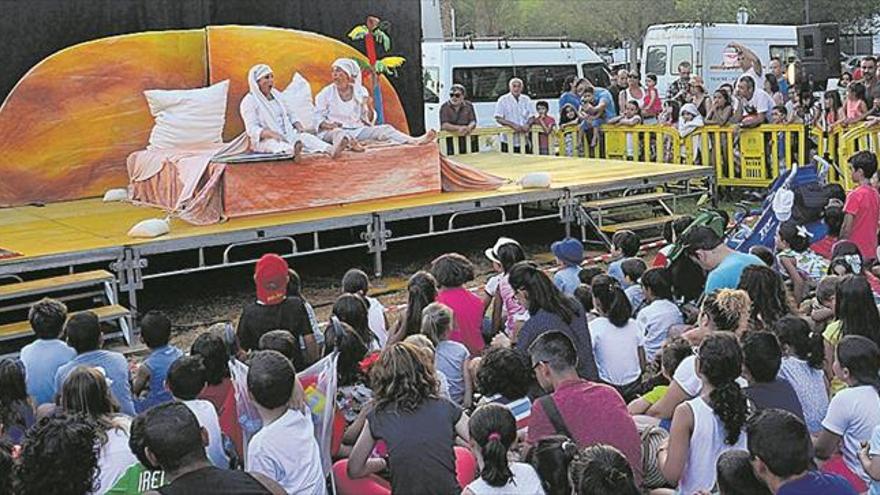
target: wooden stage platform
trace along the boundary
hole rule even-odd
[[[253,258],[241,259],[234,254],[244,246],[254,247],[263,244],[282,245],[282,256],[296,256],[365,246],[375,257],[377,275],[381,270],[381,255],[388,243],[461,231],[544,219],[557,218],[567,226],[578,223],[577,208],[581,201],[609,193],[648,189],[676,184],[689,188],[699,178],[714,192],[714,170],[698,166],[651,164],[623,161],[491,153],[456,155],[457,160],[513,181],[496,191],[435,193],[239,218],[208,226],[194,226],[180,220],[172,220],[171,233],[154,239],[135,239],[127,236],[128,229],[142,219],[165,217],[162,210],[123,203],[104,203],[98,198],[31,206],[0,209],[0,248],[22,254],[16,257],[0,259],[0,276],[20,276],[47,270],[74,272],[89,268],[109,268],[116,273],[122,290],[129,293],[132,304],[143,279],[225,267],[255,262]],[[548,172],[553,180],[548,189],[524,189],[514,182],[529,172]],[[149,259],[183,252],[194,252],[193,261],[181,266],[147,263]],[[333,241],[328,234],[341,228],[360,232],[359,239],[345,242]],[[393,230],[388,226],[394,222],[423,220],[424,227]]]

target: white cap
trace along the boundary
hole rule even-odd
[[[784,188],[777,191],[774,196],[772,203],[772,208],[775,215],[778,220],[783,222],[787,220],[791,217],[795,194],[793,191]]]
[[[499,237],[493,247],[485,250],[485,256],[493,262],[497,263],[501,263],[497,256],[498,249],[502,246],[506,244],[516,244],[517,246],[521,245],[515,240],[510,238],[504,237]]]

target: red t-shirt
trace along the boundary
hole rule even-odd
[[[230,378],[225,378],[218,385],[207,385],[198,396],[199,399],[206,400],[212,403],[217,411],[219,424],[222,432],[231,439],[236,448],[238,454],[243,460],[244,456],[242,433],[238,418],[235,396],[234,386]]]
[[[858,246],[864,260],[868,261],[876,258],[878,226],[880,219],[880,195],[871,185],[861,185],[848,194],[844,207],[844,213],[854,215],[853,224],[849,239]]]
[[[827,236],[815,242],[810,245],[810,249],[818,254],[824,258],[831,260],[832,250],[833,246],[838,240],[838,238],[830,235]]]
[[[610,386],[581,379],[575,379],[560,383],[552,395],[554,401],[566,426],[573,436],[577,444],[582,447],[600,443],[614,446],[626,456],[638,482],[642,478],[641,445],[639,433],[632,417],[627,410],[626,404],[618,392]],[[542,438],[557,434],[540,401],[535,401],[532,406],[528,427],[527,442],[532,445]]]
[[[460,343],[466,346],[473,357],[479,355],[485,345],[482,334],[482,326],[484,310],[482,299],[463,287],[444,288],[439,291],[436,301],[445,305],[452,309],[454,317],[454,325],[448,339]]]

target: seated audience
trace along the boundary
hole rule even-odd
[[[256,286],[256,300],[245,305],[240,316],[236,332],[241,350],[245,352],[258,348],[259,338],[268,331],[280,329],[288,331],[297,339],[302,338],[306,349],[304,354],[297,349],[294,361],[297,369],[305,369],[306,364],[317,359],[319,353],[307,311],[301,299],[287,296],[289,277],[287,261],[275,254],[266,254],[261,257],[255,268],[254,279]]]
[[[27,395],[25,372],[21,364],[9,358],[0,359],[0,440],[8,440],[15,444],[20,444],[26,432],[35,422],[34,405]]]
[[[670,430],[668,449],[660,449],[657,460],[665,479],[676,486],[680,493],[693,493],[700,490],[710,490],[716,483],[716,462],[722,452],[735,448],[744,449],[746,445],[743,429],[748,413],[747,399],[736,382],[742,368],[742,354],[734,334],[727,332],[714,332],[703,341],[698,351],[697,372],[702,382],[700,395],[676,407]]]
[[[453,313],[448,307],[441,303],[432,303],[423,310],[422,325],[422,333],[430,339],[435,348],[435,368],[444,374],[448,378],[450,398],[457,404],[469,409],[471,405],[473,390],[471,375],[469,371],[470,357],[467,347],[460,343],[449,339],[453,324]]]
[[[302,281],[298,273],[292,269],[288,269],[289,279],[287,289],[287,296],[293,298],[298,298],[302,300],[306,310],[312,330],[312,333],[315,337],[319,349],[323,344],[323,336],[317,316],[313,307],[302,293]],[[300,336],[300,346],[303,351],[306,350],[305,342]]]
[[[198,395],[197,399],[208,401],[214,406],[222,434],[232,441],[239,459],[243,458],[244,452],[243,447],[242,430],[236,400],[235,385],[232,380],[229,364],[230,359],[233,359],[227,346],[223,340],[212,327],[206,332],[199,335],[193,343],[190,349],[190,355],[201,357],[204,370],[206,385]],[[279,330],[285,334],[291,335],[283,330]]]
[[[611,257],[615,260],[609,263],[607,273],[612,277],[622,284],[626,284],[622,267],[622,263],[628,259],[634,259],[637,255],[641,247],[641,241],[638,235],[634,232],[630,230],[618,230],[612,237]]]
[[[826,275],[819,282],[816,288],[815,297],[809,299],[803,302],[800,309],[801,313],[808,318],[816,333],[820,335],[824,332],[830,322],[834,319],[835,299],[837,287],[840,281],[840,277],[833,275]]]
[[[467,289],[464,285],[474,279],[474,266],[467,258],[457,253],[448,253],[437,258],[431,264],[431,272],[436,280],[439,287],[436,298],[437,302],[444,304],[452,310],[454,315],[454,327],[449,336],[450,340],[464,344],[472,355],[479,355],[485,345],[482,333],[483,313],[483,304],[480,298]]]
[[[674,337],[665,342],[660,353],[660,373],[663,383],[670,384],[673,380],[672,375],[684,359],[693,355],[693,348],[690,343],[680,337]],[[630,402],[627,407],[629,412],[634,415],[642,414],[646,414],[650,407],[664,397],[669,389],[669,385],[655,385],[651,390]]]
[[[526,255],[520,244],[512,239],[500,237],[493,247],[485,250],[485,255],[492,263],[493,267],[497,273],[488,280],[485,286],[486,295],[492,300],[492,327],[493,333],[497,333],[503,329],[509,337],[515,336],[522,324],[529,316],[525,307],[519,303],[509,282],[509,272],[513,265],[526,259]]]
[[[160,312],[150,311],[142,318],[140,334],[142,340],[151,352],[138,367],[132,382],[132,392],[136,396],[135,407],[137,411],[141,412],[157,404],[173,400],[171,394],[165,387],[165,380],[168,369],[175,360],[183,355],[182,351],[169,343],[171,331],[171,323],[167,316]]]
[[[758,479],[752,467],[750,453],[744,450],[732,449],[724,452],[719,456],[716,467],[718,495],[773,495],[762,480]]]
[[[779,318],[792,313],[792,311],[781,275],[768,266],[762,264],[748,266],[743,269],[737,288],[747,292],[751,301],[750,328],[755,330],[770,329]]]
[[[718,289],[727,288],[737,288],[742,272],[747,266],[754,265],[766,266],[759,258],[753,255],[735,251],[722,242],[722,238],[711,228],[707,226],[696,226],[684,233],[681,241],[686,247],[683,252],[698,264],[702,269],[708,273],[704,290],[704,294],[709,294]]]
[[[637,312],[636,320],[644,332],[644,347],[647,362],[653,361],[667,337],[670,328],[683,323],[683,316],[681,311],[673,301],[672,284],[669,272],[664,266],[647,270],[641,277],[641,282],[645,295],[645,306]]]
[[[874,301],[874,297],[866,277],[857,275],[847,275],[840,280],[835,296],[835,316],[836,320],[828,325],[822,335],[825,341],[826,375],[834,375],[832,365],[836,347],[842,338],[851,335],[861,335],[880,346],[880,313]],[[840,388],[841,384],[833,385],[834,392]]]
[[[28,315],[28,320],[37,339],[21,348],[19,358],[25,369],[27,392],[33,399],[36,406],[53,402],[58,391],[55,385],[55,375],[59,367],[74,359],[77,352],[60,339],[67,316],[67,307],[61,302],[54,299],[45,298],[31,305]]]
[[[85,495],[93,493],[98,481],[99,450],[95,446],[100,443],[98,430],[93,421],[80,414],[57,413],[43,418],[29,429],[22,445],[17,465],[14,471],[17,491],[11,492],[23,495]]]
[[[348,293],[339,296],[334,303],[331,314],[342,322],[347,324],[359,335],[370,351],[377,351],[381,349],[379,338],[369,329],[369,312],[368,303],[361,296]],[[325,342],[325,355],[332,347]]]
[[[774,495],[820,494],[825,495],[855,495],[856,491],[849,485],[845,479],[837,475],[813,470],[811,437],[804,423],[794,415],[788,412],[776,409],[767,409],[752,417],[746,427],[748,449],[754,474],[763,481]]]
[[[551,435],[538,440],[527,452],[525,461],[533,467],[540,477],[544,491],[548,495],[570,495],[573,491],[569,475],[570,464],[579,453],[579,446],[567,437],[560,435]]]
[[[122,413],[131,416],[135,415],[135,410],[131,391],[129,366],[124,356],[120,353],[101,349],[103,338],[98,317],[92,311],[85,311],[71,316],[65,326],[68,344],[76,350],[77,356],[67,363],[59,367],[55,375],[55,389],[60,392],[63,384],[71,372],[79,366],[94,367],[102,368],[110,383],[111,391]]]
[[[338,351],[337,365],[337,381],[336,404],[337,414],[341,414],[345,423],[339,449],[336,455],[340,457],[347,457],[359,434],[369,410],[369,405],[373,398],[373,393],[369,386],[362,362],[367,355],[368,351],[366,346],[358,334],[349,325],[331,320],[331,327],[328,332],[328,337],[332,338],[333,348]]]
[[[605,274],[593,278],[592,289],[594,304],[599,316],[590,323],[589,327],[592,345],[600,380],[614,387],[627,402],[635,398],[640,390],[642,372],[645,366],[644,341],[643,329],[631,318],[632,310],[628,299],[617,281]]]
[[[568,237],[560,241],[557,241],[551,244],[551,251],[555,256],[557,265],[559,268],[553,276],[554,285],[564,294],[571,296],[580,282],[578,276],[578,274],[581,269],[580,265],[583,260],[584,252],[583,244],[577,239]]]
[[[510,348],[499,347],[490,349],[481,359],[476,374],[476,387],[482,395],[478,405],[495,403],[503,405],[509,409],[515,417],[519,432],[523,438],[527,430],[532,403],[528,395],[529,389],[534,379],[526,361],[522,355]]]
[[[398,318],[389,334],[388,344],[402,341],[409,336],[419,334],[421,329],[422,310],[437,298],[437,283],[433,275],[425,271],[418,271],[410,277],[407,286],[407,304],[403,314]]]
[[[216,467],[207,459],[205,450],[206,434],[191,410],[182,403],[172,402],[156,406],[135,418],[131,430],[140,431],[148,469],[164,469],[166,485],[158,490],[160,494],[167,495],[198,493],[220,493],[232,495],[266,494],[279,495],[286,493],[276,482],[259,473],[251,473],[235,470],[226,470]]]
[[[582,283],[575,290],[573,296],[581,305],[585,312],[586,319],[588,324],[596,318],[598,317],[594,307],[593,300],[592,290],[590,286]]]
[[[422,334],[408,336],[404,341],[413,345],[426,354],[430,361],[431,366],[437,378],[438,385],[437,392],[440,398],[450,399],[449,388],[449,381],[445,374],[434,366],[436,348],[428,337]]]
[[[643,308],[645,297],[644,290],[641,284],[641,278],[647,269],[645,262],[639,258],[624,260],[620,266],[624,275],[624,281],[622,286],[632,308],[632,316],[635,317],[639,310]]]
[[[344,275],[342,281],[342,289],[344,293],[357,295],[363,298],[368,304],[368,321],[370,330],[375,336],[378,341],[380,349],[384,347],[388,338],[387,329],[388,325],[387,318],[385,314],[385,308],[379,300],[368,295],[370,289],[369,278],[366,273],[358,269],[350,269]]]
[[[768,331],[747,332],[742,338],[741,345],[743,356],[743,367],[742,374],[749,385],[742,390],[758,411],[769,408],[782,409],[796,415],[799,419],[804,420],[804,415],[801,403],[792,385],[786,380],[778,375],[781,366],[782,356],[782,351],[776,336]]]
[[[487,404],[477,408],[469,421],[470,447],[477,461],[479,477],[469,484],[462,493],[466,495],[474,495],[486,493],[497,493],[531,495],[543,493],[541,480],[533,467],[526,463],[508,461],[508,455],[517,438],[516,420],[510,410],[499,404]]]
[[[795,303],[799,304],[805,297],[810,289],[814,288],[827,271],[829,261],[810,249],[809,241],[811,237],[806,228],[798,224],[793,220],[788,220],[780,225],[776,237],[777,257],[783,273],[791,281]]]
[[[583,448],[572,461],[569,467],[569,473],[573,491],[579,495],[604,495],[608,494],[623,495],[640,495],[642,492],[636,482],[632,469],[628,463],[626,458],[618,449],[608,445],[598,444]]]
[[[778,320],[773,329],[782,349],[782,358],[778,376],[789,382],[795,391],[803,410],[805,422],[811,435],[819,433],[822,428],[821,423],[827,412],[829,401],[828,387],[823,370],[824,359],[825,361],[823,339],[820,333],[811,331],[808,322],[799,316],[789,315]]]
[[[639,482],[642,474],[641,455],[641,444],[636,425],[626,409],[626,404],[614,388],[580,378],[575,368],[577,357],[572,340],[561,332],[551,331],[543,334],[531,344],[528,352],[540,386],[550,394],[538,399],[533,405],[529,423],[527,442],[533,446],[541,438],[552,435],[564,435],[574,440],[579,445],[609,444],[615,447],[625,454]]]
[[[215,466],[225,469],[229,467],[229,460],[224,450],[224,445],[217,412],[212,403],[197,398],[206,383],[204,366],[200,357],[196,356],[183,356],[175,361],[169,369],[166,384],[175,400],[182,402],[195,414],[201,427],[207,432],[208,438],[206,449],[208,457]]]
[[[662,229],[662,235],[666,245],[657,251],[653,260],[650,267],[668,267],[669,263],[668,257],[674,247],[678,238],[690,225],[694,219],[691,215],[683,215],[681,217],[665,222]]]
[[[17,463],[13,456],[13,449],[15,448],[12,443],[4,439],[0,439],[0,493],[13,493],[13,489],[15,480],[15,475],[14,470]]]
[[[262,474],[280,484],[287,493],[306,493],[319,495],[326,493],[320,454],[309,413],[290,408],[289,404],[294,388],[296,373],[288,359],[278,351],[257,351],[251,358],[247,381],[249,393],[253,398],[263,423],[263,428],[255,434],[248,445],[245,467],[249,471]]]

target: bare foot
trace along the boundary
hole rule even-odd
[[[365,150],[364,146],[357,140],[355,139],[350,139],[349,149],[354,152],[364,152]]]
[[[301,157],[303,149],[303,142],[299,141],[294,145],[293,154],[293,159],[292,157],[293,162],[298,162]]]
[[[433,129],[429,129],[425,134],[425,135],[420,138],[416,141],[416,144],[426,144],[432,142],[436,140],[437,132]]]
[[[343,137],[334,143],[330,154],[331,158],[337,158],[341,155],[342,151],[348,147],[349,143],[349,137]]]

